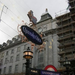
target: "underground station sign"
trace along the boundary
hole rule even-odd
[[[60,75],[60,73],[52,71],[41,70],[40,73],[40,75]]]
[[[60,75],[60,73],[52,71],[43,70],[35,69],[31,68],[30,71],[30,75]]]
[[[21,28],[22,32],[28,39],[29,40],[34,43],[40,45],[43,43],[42,39],[38,33],[31,28],[25,25],[22,25]]]

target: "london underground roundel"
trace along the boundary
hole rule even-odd
[[[49,65],[47,66],[46,66],[44,70],[54,71],[57,72],[57,70],[53,65]]]

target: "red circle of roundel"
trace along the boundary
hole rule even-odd
[[[50,65],[46,66],[44,70],[48,70],[46,69],[51,68],[56,72],[57,72],[57,70],[53,65]]]

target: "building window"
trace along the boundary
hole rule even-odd
[[[5,64],[7,64],[7,58],[5,58]]]
[[[46,31],[47,30],[47,26],[45,25],[44,24],[43,31]]]
[[[18,71],[18,65],[19,64],[15,65],[15,73],[19,72]]]
[[[3,59],[1,59],[1,66],[3,63]]]
[[[4,67],[4,69],[3,73],[6,74],[6,67]]]
[[[20,56],[19,53],[16,57],[16,61],[19,61]]]
[[[17,50],[17,52],[20,52],[20,47],[18,47]]]
[[[22,71],[24,74],[25,70],[25,63],[23,63],[22,67]]]
[[[26,50],[27,46],[28,45],[24,45],[24,50]]]
[[[12,71],[12,66],[9,66],[9,73],[13,72]]]
[[[12,49],[11,52],[12,55],[14,53],[14,49]]]
[[[44,64],[40,64],[36,67],[39,69],[43,69],[44,68]]]
[[[43,55],[43,51],[42,51],[38,53],[38,63],[42,63],[44,61],[43,57],[44,59]]]
[[[2,59],[4,57],[4,53],[2,53],[1,56]]]
[[[38,28],[38,32],[41,33],[43,29],[42,28]]]
[[[10,63],[14,62],[13,61],[13,56],[11,56],[10,59]]]
[[[6,55],[8,55],[8,51],[7,50]]]

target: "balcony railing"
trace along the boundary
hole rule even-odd
[[[70,48],[66,48],[65,51],[66,52],[71,52],[75,50],[75,47],[68,47]]]
[[[71,21],[73,22],[70,22],[57,26],[57,29],[59,29],[63,27],[63,28],[70,25],[75,24],[75,21]],[[75,15],[75,14],[71,14],[71,16],[74,15]]]
[[[62,30],[58,30],[58,32],[61,32],[72,29],[71,27],[68,27],[64,28],[60,29]]]
[[[65,28],[64,30],[64,28],[58,31],[57,32],[58,35],[64,33],[68,32],[73,30],[74,32],[75,30],[74,26],[73,28]]]
[[[64,41],[61,45],[60,43],[58,47],[60,48],[64,48],[70,46],[70,48],[72,44],[75,44],[75,41],[72,40],[68,41],[70,40],[66,41]]]
[[[65,53],[65,51],[59,51],[58,54],[60,55]]]
[[[58,23],[56,24],[61,23],[65,21],[70,19],[69,15],[68,17],[64,18],[60,20],[56,20],[58,21],[55,23]]]
[[[68,3],[71,3],[75,1],[75,0],[68,0]]]
[[[73,40],[68,40],[66,41],[65,41],[61,44],[64,45],[65,45],[69,43],[75,43],[75,41]]]
[[[55,13],[55,17],[57,18],[64,15],[64,14],[68,14],[69,12],[70,11],[65,9],[63,10],[62,10],[58,12]]]
[[[75,60],[75,53],[73,54],[66,55],[58,60],[60,61],[58,62],[64,62],[65,61],[65,57],[67,57],[69,61],[70,60]]]
[[[63,24],[59,26],[57,26],[58,29],[64,27],[71,25],[71,23],[69,22],[64,24]]]
[[[72,53],[74,51],[75,47],[69,47],[63,50],[64,51],[59,50],[58,54],[60,55],[68,53]]]
[[[75,53],[73,54],[66,55],[66,56],[68,59],[69,60],[75,60]]]
[[[69,8],[70,10],[70,11],[74,9],[75,9],[75,6]]]
[[[70,13],[70,17],[71,16],[75,15],[75,11],[71,11]]]
[[[69,33],[71,34],[62,35],[62,37],[59,37],[58,40],[59,41],[69,38],[73,37],[75,35],[73,33]]]
[[[57,60],[60,62],[64,62],[65,60],[65,58],[61,58]]]

